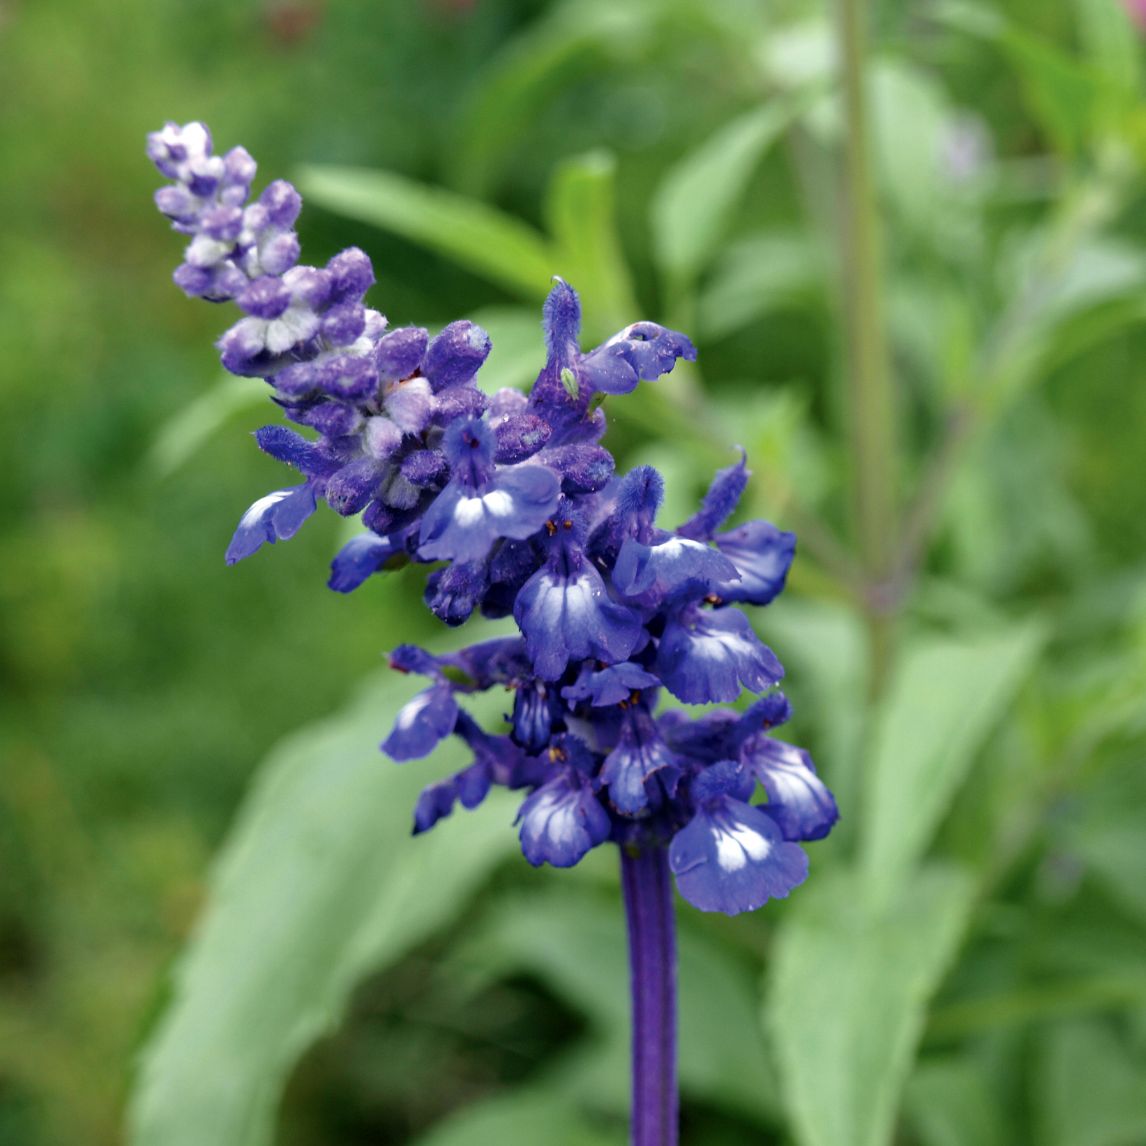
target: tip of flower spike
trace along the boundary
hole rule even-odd
[[[550,356],[560,358],[577,350],[581,319],[581,308],[577,292],[559,276],[555,276],[553,286],[545,302],[543,310],[543,326]]]

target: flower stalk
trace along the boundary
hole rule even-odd
[[[883,306],[880,224],[872,168],[865,73],[867,0],[839,0],[839,37],[845,129],[842,194],[842,272],[841,289],[845,334],[844,348],[853,479],[855,533],[866,581],[878,590],[890,576],[895,557],[895,412]],[[889,670],[891,655],[890,617],[878,591],[869,592],[866,607],[869,634],[872,696],[880,694]]]
[[[678,1094],[676,1056],[676,949],[674,909],[667,849],[661,847],[621,848],[621,874],[628,931],[632,1012],[632,1095],[631,1146],[676,1146],[678,1139]]]

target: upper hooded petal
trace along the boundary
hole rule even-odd
[[[525,800],[519,814],[521,846],[526,859],[536,867],[545,862],[557,867],[572,867],[592,848],[608,839],[611,825],[608,814],[593,794],[584,778],[568,772],[544,784]]]
[[[816,773],[810,756],[806,751],[764,735],[757,735],[744,744],[741,759],[762,783],[769,798],[768,811],[782,830],[785,839],[810,841],[825,837],[840,816],[833,795]]]
[[[783,531],[763,520],[753,520],[715,537],[719,549],[736,568],[739,578],[721,586],[715,590],[725,600],[765,606],[782,591],[795,552],[796,538],[794,533]]]
[[[554,472],[543,466],[528,464],[497,471],[482,491],[468,489],[463,483],[452,479],[426,511],[421,524],[419,556],[426,560],[478,561],[485,556],[498,538],[522,540],[536,532],[555,510],[560,494],[560,480]]]
[[[526,639],[527,647],[537,674],[546,680],[557,680],[569,662],[594,657],[610,664],[625,660],[636,647],[642,632],[641,621],[631,610],[610,600],[600,574],[587,562],[576,571],[565,576],[547,566],[537,571],[520,590],[514,608],[514,616]]]

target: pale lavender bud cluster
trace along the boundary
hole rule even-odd
[[[246,204],[256,172],[256,163],[243,146],[233,148],[223,156],[214,156],[210,133],[204,125],[195,122],[182,127],[171,122],[148,138],[148,155],[163,174],[175,183],[156,192],[156,205],[172,222],[175,229],[193,237],[173,278],[188,295],[220,302],[236,298],[262,275],[282,276],[298,261],[299,245],[293,226],[302,204],[292,185],[282,180],[270,184],[255,203]]]

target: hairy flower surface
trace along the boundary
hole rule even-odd
[[[826,836],[839,815],[806,752],[769,736],[790,714],[782,694],[770,693],[742,712],[717,707],[691,718],[679,708],[656,712],[663,691],[688,704],[733,703],[744,689],[765,693],[784,672],[739,605],[766,605],[782,590],[795,549],[795,536],[757,519],[720,532],[748,482],[745,458],[717,474],[697,514],[672,530],[657,525],[664,480],[647,465],[620,477],[604,446],[603,396],[626,394],[696,356],[688,338],[651,322],[636,322],[588,353],[580,349],[580,304],[574,288],[557,279],[543,308],[547,358],[528,396],[508,389],[486,396],[475,380],[491,348],[487,334],[469,321],[453,322],[434,337],[420,327],[394,329],[363,301],[375,278],[367,255],[351,247],[320,268],[298,265],[298,193],[280,180],[248,202],[256,165],[241,147],[216,157],[206,127],[169,125],[149,138],[149,157],[172,183],[157,194],[157,205],[190,240],[174,281],[190,296],[235,303],[244,315],[218,342],[223,365],[235,374],[264,378],[273,400],[305,434],[277,424],[255,434],[259,447],[298,472],[303,481],[260,497],[243,515],[226,555],[229,563],[294,534],[323,500],[341,516],[361,515],[364,530],[333,559],[330,588],[349,593],[376,573],[410,563],[439,565],[427,579],[426,604],[443,622],[458,626],[475,613],[514,620],[519,633],[440,656],[404,645],[391,654],[393,668],[426,676],[431,684],[403,707],[383,748],[396,761],[422,758],[453,734],[474,754],[470,766],[423,791],[414,813],[414,832],[427,831],[460,804],[476,808],[494,784],[526,792],[517,817],[522,850],[529,863],[569,867],[606,840],[632,848],[666,848],[682,896],[701,909],[736,914],[786,894],[806,877],[807,857],[797,844]],[[480,729],[458,697],[496,687],[514,693],[504,731]]]

